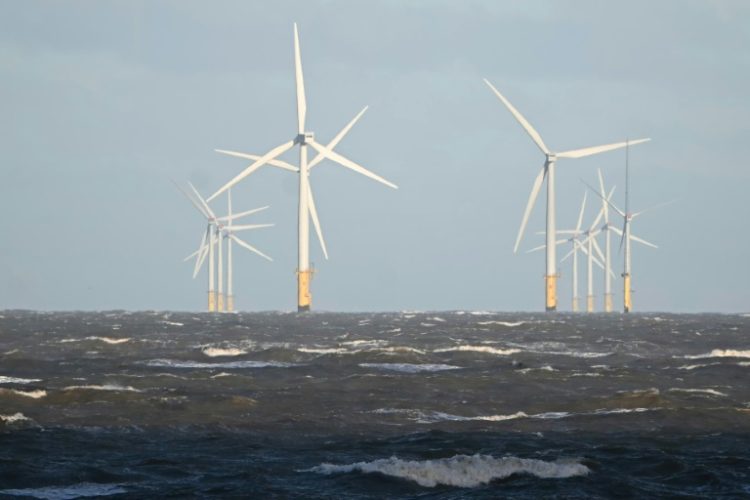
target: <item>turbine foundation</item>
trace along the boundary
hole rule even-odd
[[[217,296],[217,311],[220,312],[224,312],[224,294],[222,293],[218,293]]]
[[[232,295],[227,295],[226,298],[226,311],[229,312],[233,312],[234,310],[234,296]]]
[[[605,294],[604,299],[604,308],[605,312],[609,313],[613,311],[613,294],[609,293],[610,294]]]
[[[305,312],[310,310],[311,304],[311,300],[310,283],[312,275],[312,270],[297,271],[298,281],[298,312]]]
[[[214,291],[209,291],[208,294],[208,311],[211,312],[215,312],[216,310],[216,295]]]
[[[572,311],[574,312],[578,312],[579,310],[578,301],[578,297],[573,297],[572,302]]]
[[[632,308],[631,288],[630,287],[631,283],[631,279],[630,274],[623,274],[624,282],[624,312],[627,313],[631,312]]]
[[[545,275],[546,287],[546,311],[551,312],[556,310],[557,306],[556,283],[557,275]]]
[[[587,312],[590,313],[594,312],[594,296],[592,295],[588,295],[587,298]]]

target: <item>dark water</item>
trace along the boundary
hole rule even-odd
[[[40,313],[5,311],[0,318],[0,497],[20,495],[57,499],[96,495],[127,498],[180,497],[335,498],[495,498],[499,497],[622,498],[737,498],[750,495],[750,317],[735,315],[549,315],[467,312],[369,314],[245,314],[214,316],[183,313]]]

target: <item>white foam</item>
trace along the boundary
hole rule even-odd
[[[679,392],[692,393],[714,395],[712,396],[728,397],[728,395],[724,393],[717,391],[713,389],[689,388],[670,388],[669,391],[672,392]]]
[[[186,368],[210,369],[217,368],[235,369],[250,368],[258,368],[275,367],[284,368],[288,367],[299,366],[298,364],[272,361],[253,361],[249,360],[228,362],[210,363],[190,361],[181,361],[166,359],[156,359],[145,362],[148,366],[157,367]]]
[[[727,357],[744,358],[750,358],[750,350],[724,349],[713,349],[711,353],[695,355],[687,355],[683,357],[686,359],[719,358]]]
[[[220,373],[213,375],[209,378],[215,379],[216,378],[220,378],[230,376],[232,376],[232,374],[225,372],[220,372]]]
[[[94,340],[101,341],[113,345],[125,343],[131,340],[131,338],[118,338],[95,336],[90,336],[84,338],[78,339],[74,338],[64,339],[60,340],[59,343],[63,343],[80,342],[86,340]]]
[[[541,371],[556,372],[560,370],[558,370],[549,365],[543,365],[543,366],[536,368],[526,368],[517,370],[518,373],[522,373],[524,374],[528,373],[532,371]]]
[[[6,390],[10,392],[17,395],[33,399],[39,399],[47,396],[47,392],[44,390],[37,390],[27,391],[12,389],[0,389],[1,390]]]
[[[712,366],[720,365],[722,363],[709,363],[707,364],[700,364],[688,365],[684,365],[677,367],[677,369],[682,370],[693,370],[698,368],[702,368]]]
[[[10,415],[4,415],[0,414],[0,420],[8,424],[23,421],[30,421],[30,419],[18,411],[17,413]]]
[[[516,327],[522,325],[526,323],[525,321],[512,322],[504,321],[481,321],[476,324],[484,326],[488,325],[492,325],[492,324],[505,326],[510,327]]]
[[[427,319],[438,322],[446,322],[446,320],[440,317],[436,317],[438,316],[429,318]]]
[[[322,474],[347,473],[351,472],[376,473],[411,480],[424,487],[434,487],[440,484],[468,488],[480,486],[493,480],[506,478],[515,474],[529,474],[541,478],[566,478],[586,475],[591,471],[586,466],[574,460],[560,460],[549,462],[540,460],[511,457],[496,458],[491,456],[477,454],[472,456],[459,455],[449,458],[419,461],[408,461],[394,457],[367,462],[361,462],[345,465],[339,465],[324,463],[308,470]]]
[[[297,349],[299,352],[315,354],[353,354],[360,351],[356,350],[352,351],[345,348],[313,348],[301,347]]]
[[[180,327],[184,326],[184,324],[179,322],[166,321],[167,320],[159,322],[166,325],[175,326],[180,326]]]
[[[469,314],[476,316],[488,316],[496,314],[488,311],[471,311]]]
[[[478,352],[499,355],[508,355],[517,353],[522,351],[519,349],[512,348],[508,349],[499,349],[487,346],[463,345],[449,348],[443,348],[434,350],[434,353],[459,351],[464,352]]]
[[[521,411],[509,414],[504,414],[469,416],[458,415],[437,411],[425,411],[417,409],[399,409],[383,408],[372,412],[379,414],[405,414],[410,419],[422,424],[430,424],[445,421],[455,421],[459,422],[472,421],[479,421],[500,422],[519,419],[554,420],[578,416],[601,416],[634,413],[658,410],[661,408],[627,408],[601,409],[585,412],[575,413],[563,411],[554,411],[531,414]]]
[[[80,483],[75,485],[67,486],[18,489],[10,489],[0,490],[0,494],[7,495],[30,497],[47,500],[66,500],[85,497],[93,497],[115,495],[126,493],[128,491],[117,484]]]
[[[64,391],[77,390],[94,390],[103,391],[126,392],[142,392],[142,391],[131,386],[124,386],[116,384],[105,384],[101,385],[80,385],[68,386],[63,388]]]
[[[452,365],[440,364],[420,364],[398,363],[362,363],[358,366],[365,368],[372,368],[403,372],[408,373],[429,372],[443,371],[448,370],[461,369],[462,367]]]
[[[28,379],[8,376],[4,376],[0,375],[0,383],[6,383],[25,384],[42,381],[40,379]]]
[[[342,345],[359,346],[373,346],[373,347],[382,345],[387,344],[387,341],[378,339],[376,340],[360,340],[346,341],[341,343]],[[399,331],[401,329],[396,329]]]
[[[237,356],[247,354],[247,351],[237,348],[227,348],[211,347],[207,347],[202,350],[203,354],[210,357]]]
[[[369,349],[369,351],[381,352],[390,353],[398,353],[411,352],[419,354],[425,354],[425,351],[410,347],[404,346],[394,346],[392,347],[381,347]]]

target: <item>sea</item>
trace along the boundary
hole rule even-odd
[[[686,314],[543,314],[466,311],[371,313],[264,313],[208,314],[157,311],[43,312],[0,311],[0,498],[315,498],[340,499],[421,498],[750,498],[750,315]]]

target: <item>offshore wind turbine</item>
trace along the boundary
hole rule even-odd
[[[371,172],[358,164],[334,151],[335,147],[368,108],[366,107],[349,122],[326,146],[315,141],[314,134],[305,130],[306,108],[306,100],[297,26],[295,22],[294,27],[294,53],[297,111],[297,132],[291,140],[276,147],[261,156],[223,150],[217,152],[237,157],[253,160],[253,163],[209,197],[209,202],[239,182],[265,164],[296,172],[299,176],[298,229],[297,302],[298,311],[308,311],[311,306],[310,282],[313,271],[310,266],[309,249],[309,222],[311,218],[324,255],[328,259],[327,251],[323,237],[309,181],[309,172],[313,167],[324,159],[332,160],[340,165],[395,189],[396,185]],[[295,167],[275,158],[299,144],[299,167]],[[308,145],[317,151],[317,156],[308,164]]]
[[[545,285],[545,307],[547,311],[555,311],[557,307],[557,289],[556,282],[557,278],[555,242],[556,234],[555,185],[555,166],[558,158],[580,158],[621,148],[626,146],[628,142],[622,142],[566,151],[558,153],[552,151],[546,146],[538,132],[531,125],[516,109],[488,80],[484,78],[485,82],[511,113],[545,156],[543,167],[535,179],[523,216],[521,224],[514,248],[515,254],[523,236],[528,219],[544,180],[547,179],[546,222],[546,262]],[[651,140],[646,138],[629,142],[633,145]]]
[[[208,257],[208,312],[224,312],[222,246],[221,241],[227,232],[226,222],[231,226],[229,237],[239,244],[268,260],[272,259],[234,235],[235,231],[255,229],[274,226],[272,224],[232,225],[232,221],[252,214],[267,209],[267,206],[235,214],[230,213],[226,216],[218,217],[191,183],[189,184],[194,196],[178,187],[194,206],[207,219],[207,227],[202,237],[198,250],[185,258],[184,261],[195,257],[196,261],[192,278],[196,277],[207,257]],[[218,260],[218,294],[215,288],[215,261],[216,253],[214,248],[219,245]],[[230,294],[232,293],[230,284]]]

